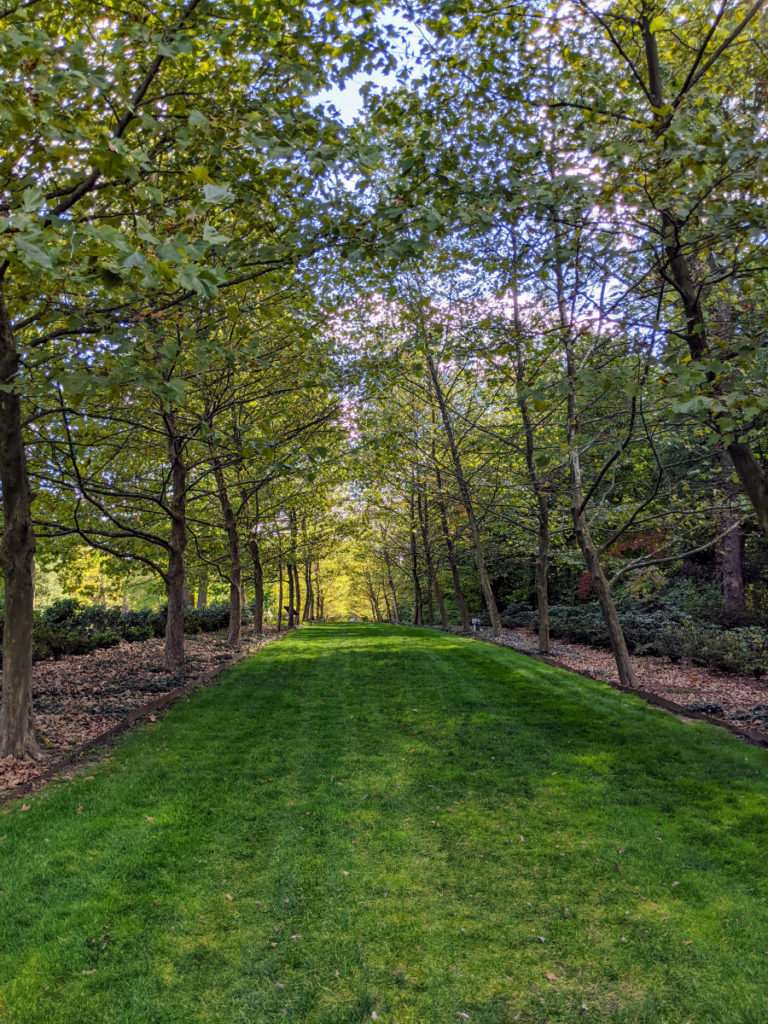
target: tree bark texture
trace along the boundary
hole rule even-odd
[[[178,433],[173,415],[166,412],[164,420],[170,464],[172,489],[170,510],[171,522],[168,569],[166,579],[167,615],[163,661],[163,668],[173,676],[183,676],[185,664],[184,643],[184,605],[185,571],[184,559],[187,543],[186,513],[187,493],[187,469],[184,459],[184,440]]]
[[[415,514],[414,508],[415,504],[415,497],[412,490],[410,498],[410,528],[409,532],[413,586],[414,597],[413,624],[419,626],[423,625],[423,615],[422,594],[419,573],[418,551],[416,537]]]
[[[23,437],[21,405],[18,393],[4,389],[14,385],[17,379],[19,360],[13,329],[0,284],[0,428],[0,482],[3,499],[3,532],[0,544],[0,561],[4,578],[5,610],[3,643],[2,708],[0,715],[0,757],[39,758],[40,754],[34,735],[31,683],[35,537],[31,517],[31,498]]]

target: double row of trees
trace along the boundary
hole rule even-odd
[[[678,560],[686,550],[720,546],[730,602],[739,605],[739,531],[768,530],[766,459],[766,81],[764,3],[736,0],[680,5],[659,0],[575,0],[569,4],[481,5],[468,0],[304,4],[193,0],[104,4],[31,0],[3,9],[1,58],[8,88],[0,105],[0,474],[5,607],[0,755],[35,756],[30,679],[34,555],[85,543],[161,578],[168,598],[166,668],[182,671],[184,589],[219,573],[230,589],[230,641],[238,643],[245,572],[261,623],[265,577],[284,579],[289,622],[322,610],[324,585],[316,566],[356,517],[357,583],[374,617],[467,622],[483,608],[495,632],[510,550],[535,561],[541,649],[548,650],[547,603],[554,575],[579,568],[600,602],[623,681],[634,681],[613,598],[618,582]],[[363,115],[346,128],[316,101],[321,89],[400,65],[399,85],[369,89]]]

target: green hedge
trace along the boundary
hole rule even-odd
[[[166,609],[122,612],[119,608],[108,609],[98,606],[84,604],[75,599],[64,599],[56,602],[40,613],[36,613],[33,630],[33,660],[38,661],[73,654],[85,654],[94,650],[115,647],[122,641],[138,641],[165,636]],[[217,603],[200,610],[189,608],[185,610],[185,632],[191,634],[220,631],[228,627],[229,607],[227,603]],[[4,617],[0,608],[0,642],[2,638]],[[244,609],[244,619],[249,613]]]
[[[686,657],[698,666],[759,677],[768,673],[768,630],[758,624],[726,628],[710,623],[695,622],[683,612],[668,608],[648,608],[636,602],[617,608],[628,648],[632,653],[667,657],[674,661]],[[600,647],[610,647],[608,635],[599,606],[595,604],[574,605],[554,605],[550,607],[550,630],[552,637]],[[535,630],[539,627],[536,614],[530,605],[509,605],[502,617],[502,624],[508,628],[522,627]]]

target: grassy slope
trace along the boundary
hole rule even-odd
[[[767,858],[768,756],[709,726],[685,724],[604,687],[492,646],[434,633],[346,624],[305,629],[229,672],[220,687],[196,695],[127,740],[93,778],[53,788],[0,820],[0,1020],[9,1024],[189,1024],[195,1022],[358,1024],[371,1020],[427,1024],[580,1021],[763,1024],[768,1020]]]

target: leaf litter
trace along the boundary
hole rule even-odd
[[[121,643],[118,647],[34,663],[32,670],[33,705],[37,737],[44,756],[37,762],[8,757],[0,758],[0,794],[5,794],[22,785],[32,782],[72,751],[105,735],[130,714],[180,686],[201,682],[217,669],[225,667],[237,656],[222,634],[201,634],[185,636],[186,671],[183,679],[172,676],[162,670],[163,639]],[[279,636],[273,631],[262,636],[244,636],[242,650],[250,654]],[[156,714],[147,717],[156,723]]]

